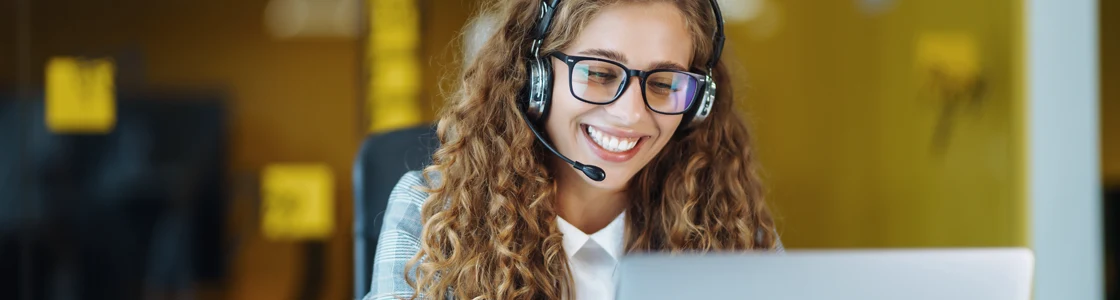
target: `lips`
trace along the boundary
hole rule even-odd
[[[587,125],[582,125],[583,136],[587,139],[589,148],[600,158],[606,161],[613,162],[625,162],[632,158],[639,152],[644,141],[648,139],[648,136],[626,133],[615,130]]]

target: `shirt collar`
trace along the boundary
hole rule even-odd
[[[614,220],[605,227],[597,232],[588,235],[562,218],[557,215],[557,226],[563,236],[563,247],[569,259],[585,246],[589,240],[593,240],[616,260],[620,259],[623,251],[624,244],[625,216],[625,212],[618,215]]]

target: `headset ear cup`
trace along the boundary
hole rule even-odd
[[[552,82],[552,74],[551,61],[547,58],[536,57],[530,60],[528,65],[529,71],[528,93],[526,111],[534,123],[541,123],[546,119],[550,107]]]
[[[692,128],[696,127],[704,121],[710,114],[714,105],[717,87],[713,79],[710,76],[705,78],[708,84],[704,84],[704,88],[698,98],[699,102],[686,113],[684,119],[682,119],[682,127],[688,128]]]
[[[540,116],[537,121],[538,124],[543,124],[548,117],[550,112],[551,106],[553,82],[554,78],[553,74],[552,61],[550,57],[540,57],[542,67],[541,84],[542,82],[541,91],[541,102],[542,104]]]

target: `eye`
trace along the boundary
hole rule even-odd
[[[603,83],[607,83],[612,81],[618,78],[617,74],[611,70],[605,69],[593,69],[588,71],[588,78],[596,82]]]
[[[652,80],[647,83],[647,89],[652,92],[660,94],[669,94],[678,90],[674,89],[671,83],[668,83],[661,81]]]

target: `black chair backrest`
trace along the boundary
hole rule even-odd
[[[354,256],[355,260],[354,275],[355,298],[359,299],[369,292],[373,262],[384,213],[391,191],[402,176],[409,171],[422,169],[431,163],[431,156],[440,145],[433,126],[423,125],[388,132],[367,137],[363,143],[353,166],[354,206]]]

